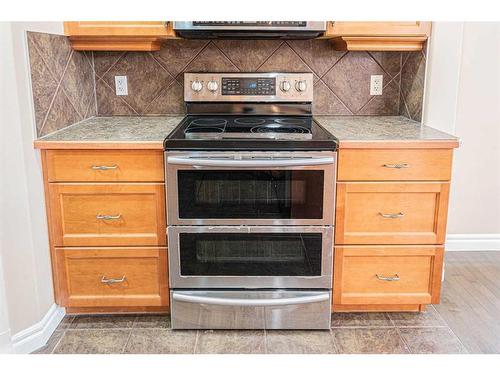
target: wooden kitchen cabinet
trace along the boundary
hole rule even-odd
[[[449,189],[449,182],[338,182],[337,187],[337,205],[335,227],[335,238],[336,244],[439,244],[444,242],[446,229],[446,223]]]
[[[384,149],[384,144],[353,148],[340,148],[338,154],[338,172],[336,189],[335,252],[334,256],[333,311],[422,311],[427,304],[439,303],[441,285],[453,148],[458,144],[439,143],[418,145],[401,142]]]
[[[102,51],[155,51],[160,49],[161,41],[170,38],[175,38],[175,34],[172,28],[172,23],[163,21],[68,21],[64,23],[65,35],[69,36],[72,45],[75,50]]]
[[[123,307],[164,306],[168,305],[168,279],[167,252],[166,248],[131,247],[121,248],[55,248],[57,269],[60,276],[60,300],[62,305],[66,307]]]
[[[360,51],[414,51],[421,50],[430,35],[431,27],[431,22],[413,21],[377,22],[359,22],[337,21],[331,21],[327,23],[327,30],[324,37],[331,39],[337,49],[341,50]]]
[[[169,303],[165,199],[164,163],[162,150],[136,149],[42,149],[42,161],[54,288],[56,302],[70,313],[153,313],[168,312]],[[112,168],[93,168],[103,166]]]

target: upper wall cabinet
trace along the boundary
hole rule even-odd
[[[364,51],[412,51],[421,50],[425,42],[430,35],[431,27],[431,22],[410,21],[392,22],[346,22],[332,21],[327,23],[327,30],[325,34],[325,38],[330,38],[337,49],[341,50]]]
[[[73,21],[64,23],[65,34],[70,38],[72,45],[75,50],[100,51],[155,51],[160,49],[161,39],[175,38],[171,22],[157,21]]]

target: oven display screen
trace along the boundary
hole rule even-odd
[[[231,78],[226,78],[222,77],[222,95],[276,95],[276,78],[237,78],[239,77]]]

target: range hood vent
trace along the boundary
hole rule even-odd
[[[180,22],[174,21],[173,27],[175,32],[180,36],[184,38],[197,39],[310,39],[319,37],[326,31],[326,22],[308,21],[196,21]]]

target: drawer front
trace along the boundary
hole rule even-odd
[[[167,252],[166,248],[73,248],[56,248],[56,260],[60,278],[60,292],[62,305],[66,307],[99,307],[140,306],[168,306],[168,295]]]
[[[52,150],[47,152],[47,173],[49,182],[160,182],[164,181],[164,171],[163,152],[159,151],[143,150]]]
[[[415,149],[374,149],[370,150],[350,149],[339,151],[338,176],[338,181],[379,181],[428,180],[445,181],[450,180],[451,176],[452,153],[452,149],[435,149],[431,150]]]
[[[420,304],[439,303],[444,250],[444,246],[339,246],[335,248],[334,291],[334,305],[391,304]]]
[[[449,188],[449,183],[430,182],[426,183],[379,183],[346,182],[337,184],[337,206],[335,236],[337,244],[443,244],[445,239],[446,223]]]
[[[143,246],[150,245],[162,246],[166,245],[165,201],[164,184],[58,184],[49,184],[50,208],[54,246]]]

